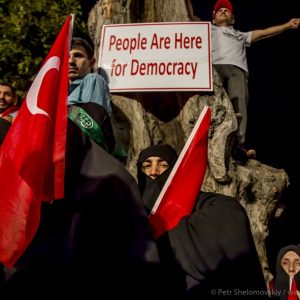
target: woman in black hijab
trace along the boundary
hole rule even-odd
[[[289,245],[280,249],[280,250],[277,256],[276,267],[275,285],[275,289],[273,292],[274,299],[286,300],[293,299],[300,299],[295,297],[296,294],[294,290],[292,294],[290,291],[293,284],[292,281],[294,278],[295,282],[297,291],[300,289],[300,245]],[[291,296],[289,299],[289,295]]]
[[[162,263],[166,262],[168,269],[172,266],[170,279],[178,282],[173,286],[185,288],[184,297],[190,299],[210,299],[220,296],[230,299],[268,299],[268,296],[261,267],[251,232],[248,218],[244,209],[236,199],[223,195],[214,193],[200,192],[195,202],[194,209],[190,215],[182,218],[176,227],[157,239],[157,243]],[[149,213],[157,198],[177,159],[177,155],[174,149],[168,145],[154,145],[140,152],[137,165],[139,188],[145,205]],[[155,176],[150,176],[143,166],[146,161],[151,164],[151,157],[160,158],[168,164],[167,170],[158,169]]]
[[[143,150],[142,150],[139,156],[137,164],[137,173],[139,188],[147,211],[149,214],[157,198],[175,163],[177,159],[177,154],[175,150],[169,145],[153,145]],[[147,176],[143,170],[143,164],[147,163],[147,159],[150,157],[159,157],[163,161],[167,162],[168,168],[162,173],[154,171],[156,174],[154,181],[150,176]]]

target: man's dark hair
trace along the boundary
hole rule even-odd
[[[17,96],[16,95],[14,87],[10,84],[6,82],[1,82],[0,80],[0,85],[5,86],[11,87],[10,88],[12,92],[13,97]]]
[[[72,39],[72,43],[71,48],[77,48],[79,46],[83,47],[85,49],[89,59],[92,59],[94,55],[94,49],[93,45],[86,40],[86,39],[79,37],[73,37]]]

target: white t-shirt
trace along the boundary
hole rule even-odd
[[[226,27],[218,27],[212,24],[211,28],[212,30],[211,34],[212,36],[212,64],[227,64],[234,65],[248,72],[248,68],[246,54],[246,47],[250,47],[251,41],[252,31],[246,32],[242,32],[235,30],[232,26]]]

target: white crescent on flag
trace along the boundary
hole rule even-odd
[[[28,92],[26,99],[26,103],[29,110],[31,114],[35,115],[36,114],[41,114],[45,115],[49,118],[49,114],[45,111],[41,109],[37,106],[38,98],[38,94],[44,77],[49,70],[53,68],[59,70],[60,62],[60,58],[57,56],[52,56],[52,57],[47,60],[47,61],[42,67],[32,84]]]

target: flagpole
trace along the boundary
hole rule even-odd
[[[69,52],[71,49],[71,47],[73,32],[75,18],[75,14],[70,14],[71,18],[70,24],[69,35]]]
[[[71,18],[72,16],[71,23],[71,27],[73,31],[75,17],[75,14],[70,14]]]

